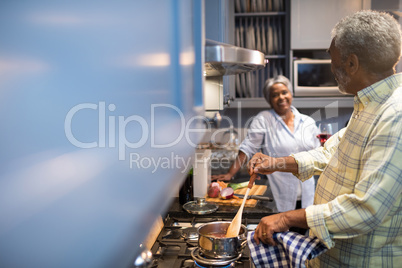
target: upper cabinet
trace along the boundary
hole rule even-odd
[[[234,44],[234,37],[229,29],[233,29],[234,25],[233,16],[234,4],[233,0],[205,0],[205,38],[223,43]]]
[[[213,84],[219,89],[219,110],[227,107],[258,108],[265,108],[269,106],[263,97],[262,91],[265,80],[281,73],[292,80],[292,68],[293,58],[307,51],[316,51],[323,52],[329,47],[331,40],[331,30],[340,19],[359,10],[372,8],[388,11],[389,9],[398,10],[402,0],[267,0],[205,0],[205,12],[206,38],[247,48],[261,51],[265,54],[265,58],[269,61],[264,69],[243,74],[222,77],[222,82]],[[324,107],[335,100],[339,100],[339,107],[353,107],[353,98],[321,97],[311,96],[313,97],[294,98],[293,105],[300,108]],[[392,13],[399,15],[399,10]],[[376,8],[380,3],[381,7]]]
[[[232,33],[234,26],[234,2],[231,0],[204,0],[205,8],[205,38],[207,39],[234,45],[234,36]],[[206,111],[215,111],[224,109],[230,101],[230,95],[229,90],[231,82],[230,76],[225,76],[221,77],[206,77],[204,91],[204,102]],[[207,117],[216,112],[207,113]]]
[[[339,20],[345,16],[360,10],[370,8],[370,0],[291,0],[291,50],[304,49],[326,49],[329,47],[331,40],[331,30]]]

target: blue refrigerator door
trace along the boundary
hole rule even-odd
[[[204,125],[193,118],[202,112],[202,2],[162,0],[142,1],[54,1],[39,0],[35,1],[2,1],[0,9],[0,111],[2,115],[0,167],[0,267],[129,267],[135,254],[157,216],[166,210],[190,167],[191,158],[201,135],[194,130]]]

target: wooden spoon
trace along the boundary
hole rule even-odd
[[[228,228],[225,237],[234,237],[238,236],[240,231],[242,218],[242,215],[246,200],[251,189],[257,176],[256,174],[253,174],[250,179],[246,192],[243,198],[243,201],[237,213]]]

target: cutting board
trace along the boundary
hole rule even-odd
[[[211,198],[207,196],[206,197],[206,201],[220,205],[233,206],[239,206],[242,204],[243,200],[242,198],[234,198],[227,200],[221,199],[220,197],[216,198]],[[267,185],[254,185],[250,190],[249,195],[263,195],[267,189]],[[258,201],[259,200],[252,199],[248,199],[247,201],[246,199],[245,207],[255,207]],[[247,188],[247,187],[239,189],[238,189],[233,192],[236,194],[240,194],[245,195]]]

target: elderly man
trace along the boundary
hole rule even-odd
[[[315,174],[321,174],[317,184],[314,204],[304,209],[290,211],[262,218],[256,230],[254,237],[257,243],[275,244],[272,238],[272,233],[286,231],[291,227],[310,228],[310,236],[315,236],[330,249],[307,264],[312,266],[351,267],[396,267],[402,264],[402,138],[402,73],[395,74],[395,66],[401,55],[401,31],[398,22],[389,14],[372,11],[360,11],[340,21],[332,31],[332,42],[329,49],[331,60],[332,70],[342,92],[354,94],[354,111],[347,127],[329,139],[323,147],[306,152],[297,153],[287,157],[274,158],[258,153],[249,162],[249,173],[269,174],[276,171],[291,172],[303,181]]]

